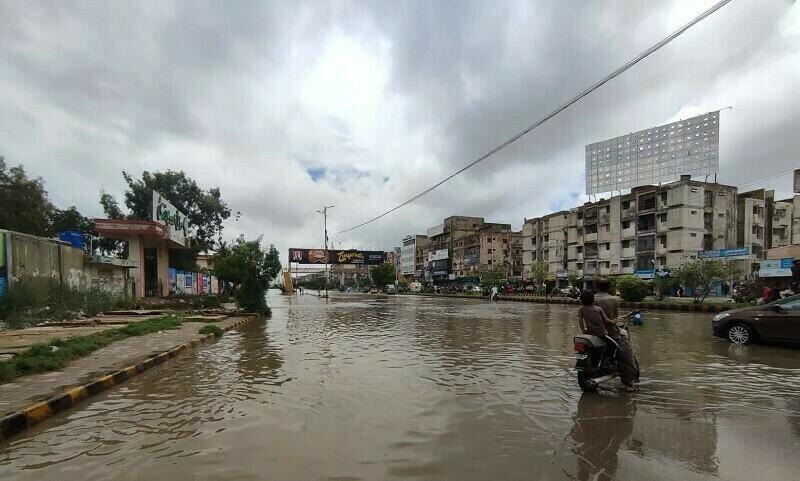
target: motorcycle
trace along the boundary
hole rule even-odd
[[[580,334],[574,337],[574,346],[578,384],[583,391],[595,391],[603,385],[619,377],[616,356],[617,345],[612,339],[586,334]],[[633,311],[622,317],[622,322],[617,324],[620,335],[624,342],[630,343],[630,335],[627,325],[627,320],[632,319],[635,325],[642,325],[642,310]],[[638,370],[638,359],[636,369]]]

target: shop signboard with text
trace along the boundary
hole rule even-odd
[[[783,258],[781,259],[760,260],[759,265],[758,276],[763,278],[766,277],[792,277],[792,267],[794,262],[794,258]]]
[[[747,259],[750,255],[750,247],[743,247],[741,248],[721,249],[700,251],[697,256],[702,259],[724,259],[728,260],[741,259]]]
[[[152,219],[155,221],[164,224],[166,227],[167,238],[173,242],[185,247],[187,246],[187,238],[189,235],[189,225],[187,216],[168,201],[159,193],[153,190]]]
[[[297,248],[291,248],[289,251],[289,262],[301,264],[342,264],[365,265],[379,265],[386,262],[386,254],[382,251],[340,250],[311,249]]]

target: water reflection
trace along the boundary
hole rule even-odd
[[[574,420],[574,425],[571,435],[575,445],[578,479],[582,481],[591,480],[614,480],[617,472],[619,451],[631,435],[633,431],[636,406],[631,396],[625,395],[618,397],[586,393],[579,399]],[[635,449],[641,447],[634,444]]]
[[[89,480],[107,478],[110,469],[118,479],[192,479],[205,476],[217,479],[418,479],[441,480],[497,479],[736,480],[777,474],[791,480],[791,471],[777,468],[800,456],[800,411],[795,388],[800,382],[796,351],[757,345],[738,350],[709,336],[709,315],[648,312],[646,324],[631,329],[643,374],[642,391],[632,396],[581,395],[573,371],[572,338],[578,326],[573,307],[401,296],[387,297],[333,293],[327,301],[312,296],[272,297],[273,319],[252,323],[187,356],[182,356],[86,403],[82,409],[52,419],[0,448],[0,479],[63,479],[64,473]],[[742,462],[741,451],[756,454],[765,464]]]

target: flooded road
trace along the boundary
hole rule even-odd
[[[710,314],[647,312],[645,326],[630,329],[642,369],[642,391],[634,395],[584,394],[578,389],[573,369],[572,336],[578,330],[574,307],[506,302],[492,305],[480,300],[334,294],[328,302],[309,295],[290,298],[271,294],[272,320],[252,322],[214,344],[181,356],[28,431],[0,447],[0,478],[17,480],[190,479],[358,480],[403,479],[442,480],[595,480],[797,480],[800,455],[800,351],[768,346],[734,347],[710,336]]]

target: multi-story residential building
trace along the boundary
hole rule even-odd
[[[428,239],[427,252],[435,262],[439,273],[446,254],[448,278],[452,280],[468,277],[476,277],[489,266],[504,265],[509,276],[521,276],[522,260],[522,243],[521,234],[512,232],[510,224],[488,223],[481,217],[454,216],[444,219],[443,223],[428,229]],[[429,280],[437,280],[434,276]],[[422,253],[417,249],[418,255]]]
[[[563,211],[538,218],[525,219],[522,232],[522,251],[523,277],[530,277],[532,265],[538,261],[543,261],[548,263],[550,273],[558,277],[566,277],[567,257],[567,225],[569,212]]]
[[[686,175],[679,180],[665,185],[636,187],[628,194],[588,203],[570,210],[535,219],[526,220],[523,229],[523,262],[526,275],[530,276],[530,266],[538,260],[548,262],[550,273],[558,277],[565,277],[569,274],[586,277],[639,273],[644,276],[652,275],[653,269],[678,266],[684,259],[696,257],[699,251],[736,247],[736,188],[721,184],[693,181]],[[564,246],[565,256],[560,254],[559,246]]]
[[[427,237],[422,235],[410,235],[403,238],[400,249],[399,272],[408,279],[422,277],[422,269],[421,265],[425,262],[418,258],[422,255],[417,251],[427,243]],[[427,255],[427,249],[424,254]],[[420,267],[416,267],[419,263]]]
[[[770,248],[783,247],[795,244],[800,244],[800,236],[795,233],[793,228],[796,224],[800,229],[800,222],[798,222],[798,214],[796,210],[796,204],[800,207],[800,195],[793,198],[774,202],[772,212],[772,226],[770,234]]]
[[[737,221],[737,236],[741,247],[749,247],[753,256],[759,258],[764,250],[770,248],[771,214],[774,202],[774,191],[761,189],[738,194],[737,199],[738,216]]]
[[[429,250],[431,243],[430,239],[426,236],[419,235],[416,239],[415,247],[414,278],[419,281],[426,279],[425,278],[425,273],[427,266],[427,261]]]

